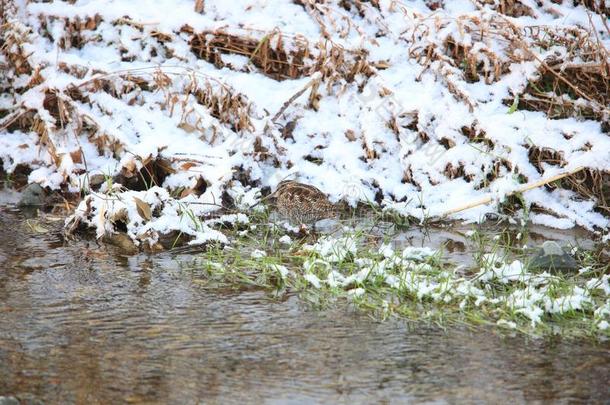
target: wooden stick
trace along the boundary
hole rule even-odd
[[[312,75],[312,79],[300,90],[296,93],[288,100],[283,104],[280,110],[276,113],[272,119],[272,122],[275,123],[279,118],[283,112],[287,109],[289,105],[293,102],[299,97],[308,89],[316,84],[321,80],[322,76],[321,72],[317,72]]]
[[[518,193],[522,193],[534,189],[577,173],[584,169],[584,167],[578,167],[578,168],[554,176],[547,179],[542,179],[533,183],[529,183],[519,188],[504,195],[503,197],[507,197]],[[440,218],[444,218],[455,213],[459,212],[482,205],[492,202],[494,199],[491,195],[450,210],[442,214]]]

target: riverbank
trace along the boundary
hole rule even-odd
[[[608,31],[606,8],[550,2],[534,6],[511,0],[495,6],[486,1],[415,1],[404,4],[383,1],[330,4],[285,1],[274,5],[239,2],[230,7],[210,2],[200,10],[188,0],[165,0],[152,7],[135,2],[119,7],[108,0],[89,2],[54,2],[10,1],[2,10],[2,95],[0,99],[0,158],[5,173],[24,173],[29,181],[50,189],[85,195],[94,202],[112,192],[134,209],[133,196],[145,202],[147,190],[159,186],[172,221],[178,204],[189,204],[189,210],[199,217],[221,207],[227,194],[246,203],[287,177],[318,186],[333,202],[364,203],[422,221],[442,217],[467,203],[490,197],[491,202],[448,215],[447,219],[479,223],[498,213],[558,228],[579,226],[605,234],[608,227],[609,141]],[[578,173],[526,192],[510,195],[521,186],[582,168]],[[200,242],[221,237],[212,233],[195,235]]]
[[[414,1],[402,4],[386,1],[323,3],[300,1],[223,3],[164,0],[153,6],[136,0],[120,7],[110,0],[38,2],[14,0],[1,9],[0,104],[0,156],[3,178],[19,187],[36,183],[66,209],[65,235],[119,246],[123,253],[160,252],[186,246],[206,252],[210,262],[202,263],[212,280],[228,280],[275,289],[283,286],[326,303],[338,299],[372,311],[382,318],[392,314],[443,321],[493,324],[534,334],[555,332],[557,323],[562,334],[607,337],[609,316],[607,257],[610,189],[608,10],[589,2],[561,2]],[[363,211],[367,216],[312,237],[274,217],[260,200],[287,177],[316,186],[349,217]],[[532,225],[565,229],[585,229],[596,243],[593,247],[563,246],[578,265],[565,275],[532,270],[528,264],[537,247],[526,240]],[[438,233],[448,226],[468,226],[468,244],[479,244],[462,263],[447,263],[443,246],[392,246],[390,238],[405,227]],[[389,223],[388,236],[361,230],[367,224]],[[478,231],[493,220],[505,224],[491,233]],[[276,240],[292,241],[277,251],[265,244]],[[244,250],[260,255],[240,262]]]

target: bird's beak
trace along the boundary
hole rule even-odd
[[[277,190],[272,193],[262,198],[257,202],[248,208],[251,209],[263,202],[269,199],[274,197],[277,192]]]

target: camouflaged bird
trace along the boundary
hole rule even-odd
[[[323,192],[316,187],[298,182],[293,180],[286,180],[279,183],[275,192],[267,197],[272,201],[280,215],[287,218],[291,222],[301,224],[314,223],[322,219],[334,217],[337,213],[336,207],[331,203]]]

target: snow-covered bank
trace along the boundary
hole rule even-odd
[[[44,2],[13,0],[3,9],[0,63],[0,156],[5,172],[24,164],[32,169],[28,180],[53,188],[102,191],[89,197],[90,215],[110,217],[103,203],[107,193],[128,204],[127,212],[136,212],[132,193],[149,195],[152,186],[162,187],[164,209],[188,202],[198,216],[221,206],[223,193],[255,201],[256,187],[273,186],[290,174],[321,189],[334,201],[373,202],[400,213],[422,219],[437,216],[455,207],[487,195],[502,197],[517,186],[579,167],[587,170],[555,187],[543,187],[524,193],[520,205],[533,212],[532,221],[559,227],[607,228],[609,209],[604,201],[610,168],[608,31],[607,16],[568,1],[426,1],[316,2],[305,0],[205,2],[201,11],[192,0],[129,1],[87,0]],[[452,218],[478,222],[501,209],[497,202],[457,213]],[[128,225],[146,231],[162,225],[131,214]],[[132,191],[109,187],[101,178],[119,182]],[[108,224],[91,221],[101,233]],[[169,229],[187,231],[180,225],[167,225]],[[176,217],[174,208],[163,221]],[[84,200],[77,212],[88,210]]]

